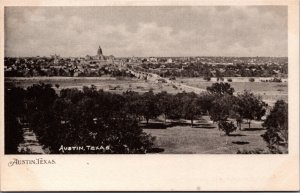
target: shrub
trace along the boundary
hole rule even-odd
[[[228,82],[232,82],[232,79],[230,78],[227,79]]]
[[[253,78],[249,78],[249,82],[255,82],[255,79]]]
[[[275,78],[277,77],[274,78],[268,81],[271,82],[282,82],[282,79],[280,78]]]
[[[217,80],[218,82],[220,80],[222,83],[224,80],[224,78],[222,77],[218,77]]]
[[[233,95],[234,91],[234,87],[233,89],[229,83],[225,83],[221,82],[222,83],[213,83],[210,87],[209,85],[206,89],[209,93],[223,95],[227,94],[232,95]]]
[[[225,132],[226,135],[231,135],[229,134],[233,132],[237,129],[233,122],[221,121],[219,124],[221,130]]]
[[[203,78],[204,80],[209,81],[211,80],[211,77],[207,76]]]

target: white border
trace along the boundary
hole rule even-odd
[[[295,0],[246,0],[242,1],[234,0],[216,0],[160,1],[156,0],[144,1],[127,0],[123,1],[69,0],[26,0],[6,0],[1,4],[0,13],[0,29],[4,29],[3,22],[4,6],[129,6],[172,5],[176,6],[181,5],[263,5],[288,5],[288,32],[289,88],[289,154],[285,155],[184,155],[42,155],[4,155],[4,122],[0,121],[1,131],[1,191],[21,191],[88,190],[92,191],[101,190],[154,190],[197,190],[210,191],[226,190],[230,191],[239,190],[254,190],[258,191],[265,190],[271,191],[278,190],[299,190],[299,2]],[[23,159],[42,158],[47,159],[54,159],[57,164],[53,165],[23,165],[8,167],[8,162],[14,158]],[[0,114],[3,121],[4,113],[3,97],[4,77],[3,66],[0,72],[1,86],[1,109]],[[0,30],[1,37],[0,41],[1,45],[0,57],[2,67],[4,62],[3,55],[4,30]]]

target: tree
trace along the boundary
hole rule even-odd
[[[241,129],[243,120],[242,113],[242,108],[244,107],[240,106],[240,102],[238,97],[234,96],[232,96],[232,100],[230,112],[229,113],[231,118],[232,118],[236,120],[236,124],[239,129],[240,131]]]
[[[49,131],[47,130],[50,126],[51,119],[53,118],[52,115],[52,110],[51,110],[53,103],[57,98],[58,97],[54,89],[53,89],[51,84],[47,84],[42,83],[38,84],[35,84],[27,88],[27,90],[25,100],[26,105],[27,109],[27,114],[26,112],[28,119],[30,128],[34,130],[37,135],[37,137],[41,139],[43,141],[44,138],[47,138],[47,134],[45,134]],[[51,126],[54,127],[56,126]]]
[[[288,105],[285,101],[281,100],[278,100],[275,104],[269,115],[267,117],[263,124],[263,126],[267,128],[267,129],[266,133],[262,135],[263,139],[268,143],[268,147],[272,150],[278,150],[278,145],[286,143],[287,145],[288,139]]]
[[[229,136],[231,132],[237,131],[236,130],[236,126],[232,123],[234,122],[221,121],[220,124],[220,129],[225,132],[226,135]]]
[[[9,88],[5,87],[5,93],[4,97],[5,101],[5,121],[4,119],[5,125],[5,132],[4,130],[5,136],[5,153],[8,154],[14,154],[18,153],[18,147],[20,143],[21,143],[23,139],[23,135],[21,122],[24,117],[25,109],[24,100],[26,93],[25,89],[15,87]]]
[[[22,142],[23,138],[22,126],[18,123],[17,119],[10,114],[9,113],[5,113],[5,154],[17,154],[18,152],[18,147],[21,142]]]
[[[142,102],[142,98],[140,94],[136,92],[132,91],[127,91],[123,93],[124,99],[125,99],[123,111],[128,115],[134,117],[132,118],[140,120],[140,118],[142,115],[143,109]]]
[[[193,128],[193,122],[197,117],[197,116],[201,115],[201,107],[200,105],[198,96],[194,93],[193,92],[191,93],[186,93],[186,94],[182,99],[183,108],[182,109],[182,116],[186,119],[192,120],[191,121],[191,125]]]
[[[72,103],[76,103],[80,100],[81,100],[83,96],[83,92],[79,90],[76,88],[65,88],[67,89],[62,89],[60,92],[60,97],[62,98],[66,98],[67,100],[71,100]]]
[[[186,92],[181,92],[183,93],[177,93],[176,95],[172,95],[172,96],[169,100],[170,104],[170,108],[169,117],[172,119],[180,119],[182,118],[183,106],[183,102],[182,98],[186,95]]]
[[[166,119],[168,118],[171,113],[172,109],[172,101],[173,95],[169,94],[165,91],[161,91],[163,92],[158,93],[156,96],[158,100],[158,108],[163,115],[164,115],[165,122],[166,124]]]
[[[149,123],[149,119],[151,119],[155,118],[160,115],[160,113],[157,102],[157,98],[154,94],[152,90],[150,90],[142,95],[141,98],[142,110],[142,114],[146,120],[147,124]]]
[[[54,101],[57,97],[57,95],[52,87],[52,85],[50,84],[38,83],[40,84],[34,84],[31,86],[27,88],[26,97],[26,101],[28,106],[28,110],[30,111],[35,110],[42,110],[49,109]]]
[[[214,99],[215,101],[216,96],[214,96],[214,95],[207,92],[203,92],[197,97],[199,98],[198,102],[198,106],[199,105],[201,106],[201,110],[203,114],[208,114],[213,104]]]
[[[209,113],[210,117],[211,120],[218,123],[218,126],[220,130],[220,126],[221,122],[226,122],[229,117],[233,101],[233,97],[230,95],[227,94],[213,101],[212,106],[210,109]]]
[[[267,103],[263,102],[260,96],[257,96],[250,92],[246,90],[242,94],[238,94],[238,98],[239,113],[242,118],[247,119],[248,125],[249,123],[249,128],[251,128],[251,120],[260,120],[262,116],[264,116],[266,112]]]
[[[221,74],[220,70],[216,69],[216,73],[217,81],[221,80],[222,82],[224,80],[222,76],[222,72]]]
[[[214,94],[222,95],[226,94],[233,95],[234,91],[234,87],[233,89],[230,84],[222,82],[218,83],[213,83],[212,86],[209,86],[206,88],[209,93]]]

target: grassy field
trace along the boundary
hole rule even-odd
[[[21,77],[19,78],[5,78],[5,82],[7,85],[12,84],[21,87],[25,88],[32,85],[40,82],[52,84],[54,89],[58,92],[62,89],[67,88],[75,88],[82,89],[83,86],[88,86],[95,85],[99,89],[103,89],[103,90],[117,93],[121,93],[130,90],[138,92],[146,92],[152,89],[156,92],[166,91],[170,93],[174,93],[183,92],[182,88],[175,88],[172,84],[166,83],[158,83],[137,79],[126,78],[122,79],[115,78],[109,77],[31,77],[27,78]],[[269,82],[247,82],[245,78],[234,80],[238,82],[230,82],[230,83],[237,93],[242,92],[246,89],[254,92],[254,93],[262,96],[263,100],[271,104],[277,100],[282,99],[286,101],[288,100],[288,83],[286,82],[279,83]],[[178,78],[176,82],[186,85],[199,88],[205,90],[207,86],[211,86],[215,81],[211,81],[209,82],[205,81],[201,78]],[[57,89],[55,86],[57,83],[59,86]]]
[[[240,130],[233,132],[231,136],[225,136],[223,132],[219,131],[215,125],[210,122],[208,117],[205,117],[197,123],[193,128],[188,124],[175,124],[171,125],[166,128],[160,128],[156,125],[151,126],[151,123],[144,131],[156,137],[155,145],[161,149],[162,153],[171,154],[175,153],[184,154],[190,153],[195,154],[235,154],[239,150],[253,150],[257,148],[263,149],[267,149],[267,145],[261,136],[265,131],[261,126],[261,122],[255,122],[251,125],[251,129],[248,129],[248,125],[244,124],[241,131]]]
[[[235,90],[235,92],[240,93],[244,91],[246,89],[251,91],[258,95],[261,95],[263,100],[264,100],[269,103],[273,103],[277,100],[283,99],[282,100],[288,101],[288,82],[277,83],[273,82],[248,82],[244,80],[246,79],[242,79],[240,80],[236,80],[236,82],[229,82],[231,85]],[[176,81],[183,84],[204,89],[206,89],[207,86],[211,86],[215,81],[209,81],[211,82],[203,81],[203,78],[178,78]]]
[[[181,90],[174,88],[171,84],[167,83],[158,83],[132,78],[124,78],[122,79],[110,77],[31,77],[27,78],[21,77],[13,78],[5,78],[5,83],[8,85],[13,85],[25,88],[37,83],[41,82],[49,84],[52,84],[53,88],[58,92],[62,89],[69,88],[73,88],[82,89],[83,86],[88,86],[95,85],[98,89],[102,89],[106,91],[117,93],[122,93],[128,90],[130,90],[141,93],[146,92],[152,89],[155,93],[163,91],[167,91],[169,93],[176,93]],[[57,83],[59,86],[57,89],[55,86]]]

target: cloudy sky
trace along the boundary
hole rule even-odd
[[[105,55],[113,55],[117,57],[126,56],[287,56],[287,6],[229,6],[165,7],[140,7],[49,7],[45,8],[23,7],[6,7],[5,12],[5,56],[48,56],[55,53],[64,56],[75,56],[96,55],[97,48],[100,44]]]

